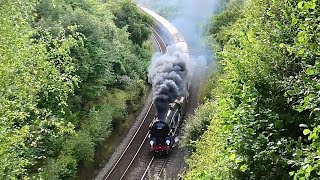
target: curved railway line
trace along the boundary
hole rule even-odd
[[[166,46],[167,46],[165,42],[158,32],[153,28],[151,26],[150,28],[152,31],[153,32],[152,35],[157,44],[159,48],[159,50],[161,53],[165,53],[167,50]]]
[[[149,130],[149,126],[152,121],[154,117],[155,112],[155,108],[152,103],[151,103],[146,114],[140,124],[137,130],[119,158],[113,166],[109,172],[104,178],[106,180],[111,180],[133,179],[129,174],[132,170],[138,166],[140,166],[143,168],[141,165],[141,160],[138,158],[145,157],[144,162],[149,162],[149,164],[144,166],[144,173],[142,171],[141,179],[145,179],[147,172],[150,172],[150,168],[152,163],[156,161],[157,158],[151,157],[149,152],[147,138]],[[153,28],[151,28],[153,33],[152,35],[159,48],[160,53],[164,53],[167,51],[165,42],[157,31]],[[157,172],[158,172],[160,176],[162,172],[165,165],[165,160],[160,168],[161,169],[157,168]],[[134,179],[139,179],[135,177]],[[148,160],[150,161],[145,161]]]
[[[109,164],[108,162],[101,172],[96,178],[96,180],[117,180],[136,179],[140,180],[153,179],[164,179],[168,171],[172,171],[172,167],[177,165],[177,164],[173,165],[172,163],[176,163],[178,162],[170,158],[170,156],[158,157],[153,156],[149,151],[149,143],[147,140],[149,132],[149,126],[156,114],[156,109],[153,104],[151,94],[150,94],[145,106],[141,112],[143,112],[136,122],[136,125],[127,133],[131,135],[119,146],[119,150],[115,152]],[[188,47],[181,33],[168,21],[147,8],[139,7],[144,11],[153,17],[156,22],[155,28],[150,28],[152,31],[152,36],[157,47],[160,53],[167,53],[167,46],[173,45],[181,51],[185,56],[187,61],[189,61],[189,56]],[[178,164],[183,164],[183,158],[179,157]],[[171,155],[177,154],[184,155],[178,152]]]

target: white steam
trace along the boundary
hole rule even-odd
[[[205,75],[205,71],[209,67],[215,69],[215,64],[212,52],[212,48],[208,44],[206,37],[212,15],[217,12],[222,8],[223,0],[169,0],[171,1],[163,0],[140,0],[139,3],[153,10],[161,15],[165,17],[181,32],[185,39],[188,45],[190,57],[191,68],[192,74],[197,75]]]

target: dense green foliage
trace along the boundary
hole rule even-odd
[[[201,87],[199,91],[199,103],[203,105],[198,107],[195,111],[195,114],[187,117],[186,122],[187,122],[184,127],[183,132],[182,145],[190,148],[194,148],[195,143],[198,138],[206,131],[209,124],[210,124],[212,112],[213,104],[211,103],[213,99],[213,95],[211,90],[215,88],[216,87],[216,83],[215,79],[217,78],[218,73],[214,73]]]
[[[93,161],[95,146],[109,136],[112,131],[112,127],[124,121],[128,113],[135,112],[146,90],[145,83],[145,76],[151,53],[151,47],[148,41],[150,32],[147,28],[152,22],[149,16],[142,14],[131,2],[118,0],[106,3],[90,0],[72,0],[8,1],[0,1],[0,55],[0,142],[0,179],[24,179],[31,178],[54,179],[70,179],[75,175],[79,164],[86,164]],[[120,9],[130,5],[131,11],[126,14],[139,20],[139,26],[128,25],[124,27],[117,27],[115,23],[116,19],[113,11],[114,3],[121,5]],[[129,37],[131,32],[141,32],[144,37],[137,42]]]
[[[306,1],[294,0],[277,1],[269,0],[256,1],[250,0],[232,2],[225,11],[213,18],[211,32],[215,40],[215,45],[220,63],[218,78],[214,79],[216,83],[210,94],[209,100],[199,111],[206,107],[211,113],[202,113],[192,118],[203,122],[203,114],[211,119],[208,129],[196,144],[196,151],[188,160],[190,169],[186,176],[186,179],[318,179],[320,175],[320,163],[319,159],[320,147],[319,137],[320,131],[319,106],[320,74],[320,20],[320,8],[318,0],[310,0]]]
[[[77,32],[83,36],[78,47],[72,49],[71,54],[75,61],[77,69],[76,73],[80,76],[81,82],[79,86],[80,91],[76,91],[76,95],[82,100],[80,104],[86,104],[86,102],[98,96],[109,87],[123,87],[131,78],[145,78],[145,70],[150,56],[150,52],[146,51],[147,45],[143,44],[147,39],[150,34],[150,30],[146,28],[150,23],[151,25],[149,16],[142,16],[142,13],[137,13],[138,9],[132,3],[119,1],[115,1],[119,7],[130,5],[131,10],[126,16],[132,16],[140,20],[139,28],[128,24],[128,28],[133,32],[141,32],[145,37],[137,42],[128,40],[128,31],[121,26],[120,29],[115,26],[114,19],[120,19],[113,16],[111,11],[115,5],[111,2],[107,4],[102,4],[95,1],[74,1],[70,0],[66,1],[61,1],[44,0],[37,5],[38,19],[36,26],[40,26],[55,35],[58,35],[59,29],[63,29],[71,25],[77,25]],[[142,48],[138,49],[133,43],[138,43]],[[123,24],[127,24],[126,20]],[[142,23],[145,19],[145,24]],[[141,29],[144,25],[144,29]]]
[[[119,4],[113,7],[113,12],[115,16],[115,20],[114,20],[117,27],[122,28],[126,26],[128,27],[128,32],[130,33],[129,38],[134,42],[141,46],[149,37],[151,35],[151,31],[146,25],[146,23],[151,26],[153,25],[153,21],[151,17],[142,15],[142,12],[138,11],[137,7],[133,4],[128,1],[124,1],[119,7]]]
[[[154,11],[159,14],[166,19],[173,19],[171,18],[178,16],[176,15],[180,12],[179,9],[181,8],[183,1],[184,0],[173,0],[169,1],[163,0],[152,1],[146,0],[141,0],[137,2],[139,2],[145,7],[146,7],[153,10]]]

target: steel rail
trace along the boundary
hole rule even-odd
[[[166,157],[162,164],[160,168],[157,172],[156,179],[159,179],[164,169],[164,168],[168,161],[169,157]],[[144,173],[140,179],[141,180],[145,179],[146,176],[148,172],[149,171],[152,164],[155,160],[155,157],[153,156],[144,172]]]
[[[124,179],[123,178],[126,174],[131,165],[135,159],[140,150],[144,144],[144,143],[146,140],[148,136],[149,132],[149,130],[143,141],[139,147],[139,148],[130,162],[125,171],[121,177],[120,180]]]
[[[155,39],[157,39],[155,35],[153,33],[152,35],[156,42],[158,46],[161,53],[163,53],[163,51],[160,44],[159,44],[158,40]]]
[[[150,168],[151,165],[154,159],[154,156],[153,156],[148,165],[145,171],[144,172],[144,173],[140,180],[143,180],[147,173]]]
[[[104,178],[105,180],[108,179],[108,178],[116,167],[124,155],[131,144],[138,133],[141,127],[144,123],[153,105],[153,101],[151,104],[152,105],[150,105],[148,110],[144,117],[142,122],[140,124],[137,131],[136,131],[134,135],[127,146],[126,147],[125,149],[115,164],[106,177]]]
[[[153,36],[160,49],[161,54],[162,53],[165,53],[166,51],[166,49],[167,45],[163,39],[160,35],[154,28],[150,27],[150,28],[152,31],[153,32],[152,36]],[[165,45],[162,47],[161,44]],[[160,39],[161,43],[159,41]]]
[[[165,161],[164,161],[158,174],[157,178],[160,179],[160,177],[164,169],[165,165],[166,165],[169,158],[170,157],[166,157]]]

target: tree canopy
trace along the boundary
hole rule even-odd
[[[0,179],[24,179],[31,178],[54,179],[69,179],[75,176],[78,164],[92,162],[96,145],[109,136],[112,131],[112,126],[120,123],[127,117],[127,111],[135,111],[140,100],[146,90],[145,83],[145,76],[151,53],[151,48],[147,29],[152,21],[150,17],[140,12],[134,4],[128,1],[113,1],[103,2],[88,0],[44,0],[36,1],[1,1],[0,16],[0,36],[1,40],[0,49],[0,142]],[[121,4],[117,13],[129,6],[132,11],[126,12],[128,17],[133,16],[139,19],[139,27],[134,27],[129,30],[129,21],[118,27],[114,21],[117,14],[113,11],[114,3]],[[130,38],[132,33],[137,31],[137,28],[142,28],[143,36],[139,40]]]

